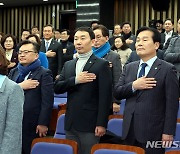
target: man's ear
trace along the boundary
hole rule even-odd
[[[159,48],[160,44],[159,42],[155,42],[155,49],[157,50]]]
[[[109,40],[109,37],[107,35],[106,37],[106,42],[110,41]]]

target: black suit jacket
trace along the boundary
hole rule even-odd
[[[163,33],[159,34],[161,35],[161,40],[160,47],[158,48],[163,49],[165,40],[165,34]],[[173,32],[171,37],[179,35],[175,32]]]
[[[56,52],[56,56],[54,57],[48,57],[49,67],[49,69],[52,71],[54,79],[58,73],[59,75],[62,69],[63,61],[63,55],[62,46],[57,41],[53,40],[52,40],[50,45],[48,49],[49,50],[53,50],[51,51]],[[44,39],[41,44],[40,51],[45,52],[46,52],[45,43]]]
[[[106,127],[108,119],[109,112],[112,96],[112,77],[108,62],[102,59],[97,58],[96,56],[92,55],[89,59],[84,67],[83,71],[87,71],[91,73],[95,73],[96,79],[92,82],[81,84],[75,84],[75,80],[76,74],[75,72],[77,59],[66,62],[61,73],[59,79],[55,83],[55,93],[61,93],[68,92],[67,97],[67,108],[65,120],[65,129],[69,131],[72,125],[74,129],[79,131],[88,132],[94,132],[96,126],[101,126]]]
[[[161,140],[163,134],[175,135],[176,124],[178,107],[179,103],[179,89],[178,80],[176,74],[175,67],[172,65],[160,59],[156,59],[149,72],[147,77],[155,78],[157,82],[156,87],[148,90],[138,90],[134,92],[132,90],[132,84],[137,78],[137,73],[139,65],[139,61],[133,62],[129,64],[125,65],[125,68],[121,76],[118,84],[115,88],[114,96],[118,99],[126,99],[126,104],[124,112],[123,125],[123,133],[122,137],[124,140],[127,136],[130,126],[133,115],[134,115],[134,131],[136,138],[139,142],[144,143],[149,140]]]

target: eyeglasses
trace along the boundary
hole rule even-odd
[[[37,53],[31,50],[22,50],[24,51],[19,50],[18,53],[18,55],[21,55],[23,53],[25,55],[26,55],[31,52]]]
[[[102,40],[100,39],[104,36],[98,36],[100,35],[96,36],[95,37],[96,40]]]

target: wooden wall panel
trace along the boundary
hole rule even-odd
[[[0,23],[1,21],[0,28],[0,32],[9,33],[13,34],[13,35],[17,36],[18,39],[20,39],[22,29],[29,29],[33,26],[35,25],[39,27],[41,33],[44,25],[48,24],[52,24],[56,30],[57,27],[59,30],[60,20],[59,22],[60,17],[60,13],[63,11],[74,10],[76,9],[76,5],[75,2],[65,2],[63,3],[58,4],[54,4],[35,6],[18,7],[8,8],[2,8],[0,11]]]
[[[167,11],[154,11],[151,5],[150,0],[140,0],[142,1],[136,0],[115,0],[114,13],[115,13],[114,18],[115,19],[114,24],[117,23],[122,23],[126,21],[129,21],[132,25],[132,30],[134,34],[138,28],[142,26],[149,26],[149,20],[158,20],[160,19],[164,21],[167,18],[171,18],[174,22],[174,29],[176,32],[178,13],[178,6],[180,2],[178,4],[178,0],[170,0],[169,10]]]

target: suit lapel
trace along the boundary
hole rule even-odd
[[[28,79],[32,79],[38,74],[41,67],[39,67],[39,68],[29,74]]]
[[[161,69],[160,65],[161,67],[161,61],[157,58],[153,64],[148,74],[147,75],[148,78],[156,77],[155,76],[159,71]]]
[[[90,58],[88,60],[84,67],[83,71],[88,71],[95,62],[97,58],[96,56],[92,54]]]
[[[52,45],[53,47],[55,43],[53,39],[52,38],[51,44],[49,46],[48,50],[52,49]]]
[[[75,76],[76,74],[76,63],[78,59],[77,58],[72,61],[69,69],[73,71],[69,71],[71,72],[71,76]]]

